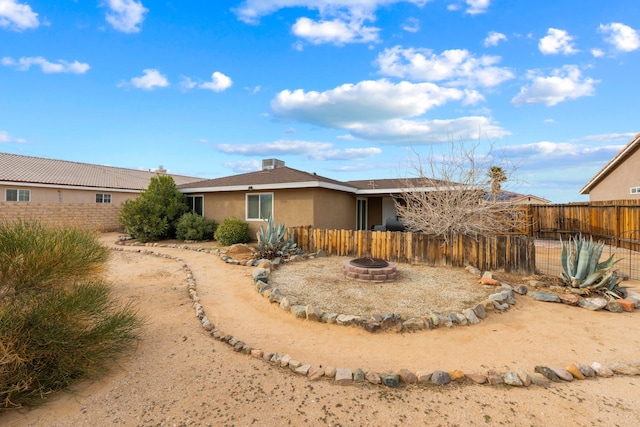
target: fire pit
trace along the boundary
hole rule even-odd
[[[342,267],[342,273],[349,278],[360,281],[375,282],[379,283],[395,281],[398,275],[396,265],[381,259],[375,258],[366,257],[362,258],[359,258],[345,262]]]

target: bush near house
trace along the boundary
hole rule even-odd
[[[251,239],[251,233],[250,228],[247,222],[238,219],[234,217],[235,218],[227,218],[220,224],[215,233],[215,239],[224,245],[227,246],[238,243],[248,243]]]
[[[177,190],[175,183],[171,176],[161,175],[152,178],[148,188],[135,199],[125,201],[122,206],[120,216],[120,222],[124,227],[127,233],[143,242],[152,241],[175,237],[177,222],[182,215],[189,211],[185,196]]]
[[[200,215],[194,212],[190,212],[183,215],[177,223],[176,232],[176,238],[183,240],[203,241],[212,239],[217,228],[217,224],[215,221],[206,219]]]
[[[62,389],[83,378],[103,373],[116,355],[127,351],[138,338],[142,321],[133,305],[127,304],[121,305],[111,294],[110,286],[96,276],[108,258],[108,250],[99,244],[95,236],[86,231],[47,228],[37,223],[18,222],[13,224],[0,222],[0,412],[10,409],[35,405],[52,392]]]

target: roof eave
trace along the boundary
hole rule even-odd
[[[580,189],[580,194],[588,195],[592,189],[614,169],[634,150],[635,150],[640,142],[640,133],[638,133],[631,142],[630,142],[594,176]]]

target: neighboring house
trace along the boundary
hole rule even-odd
[[[405,179],[384,179],[341,182],[315,174],[286,167],[282,161],[275,159],[263,160],[263,169],[259,171],[187,184],[177,187],[192,200],[192,205],[201,207],[197,212],[219,223],[226,218],[233,217],[247,221],[255,233],[269,216],[275,221],[291,227],[298,226],[311,226],[315,228],[330,229],[366,230],[385,223],[387,218],[396,218],[394,196],[416,188],[421,180]],[[417,188],[423,191],[433,191],[435,188]]]
[[[589,195],[589,201],[628,200],[640,200],[640,134],[638,134],[596,174],[590,180],[580,191],[580,194]]]
[[[149,184],[151,178],[167,172],[161,167],[155,171],[137,170],[12,154],[0,153],[0,219],[9,219],[30,217],[57,224],[65,224],[72,223],[105,229],[115,229],[119,227],[118,220],[119,208],[125,200],[136,198]],[[203,180],[201,178],[171,175],[177,185]]]
[[[526,195],[509,191],[501,190],[496,199],[497,202],[506,202],[519,205],[540,204],[550,204],[550,200],[537,196],[529,194]],[[487,194],[484,199],[490,202],[493,201],[493,194]]]

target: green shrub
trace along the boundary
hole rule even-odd
[[[77,284],[68,289],[62,288],[48,290],[38,294],[32,293],[21,295],[0,307],[0,411],[23,406],[33,406],[49,393],[66,388],[76,380],[102,373],[115,356],[128,350],[137,339],[141,321],[132,305],[118,306],[105,283],[97,281]]]
[[[215,221],[206,219],[200,215],[194,212],[190,212],[183,215],[178,221],[176,229],[176,238],[183,240],[187,240],[202,241],[212,239],[218,225]]]
[[[180,217],[189,210],[185,196],[177,190],[172,177],[165,175],[152,177],[148,188],[140,194],[138,198],[125,201],[122,206],[120,214],[120,223],[124,226],[127,233],[143,242],[160,240],[175,237],[177,223]]]
[[[219,225],[215,233],[215,239],[224,245],[227,246],[238,243],[248,243],[251,239],[251,232],[248,223],[245,222],[236,218],[227,218]]]
[[[100,244],[95,235],[86,231],[75,229],[49,228],[38,222],[17,221],[12,223],[6,222],[0,223],[0,303],[3,296],[30,291],[39,291],[54,286],[63,286],[80,278],[96,277],[102,271],[109,254],[108,249]]]

